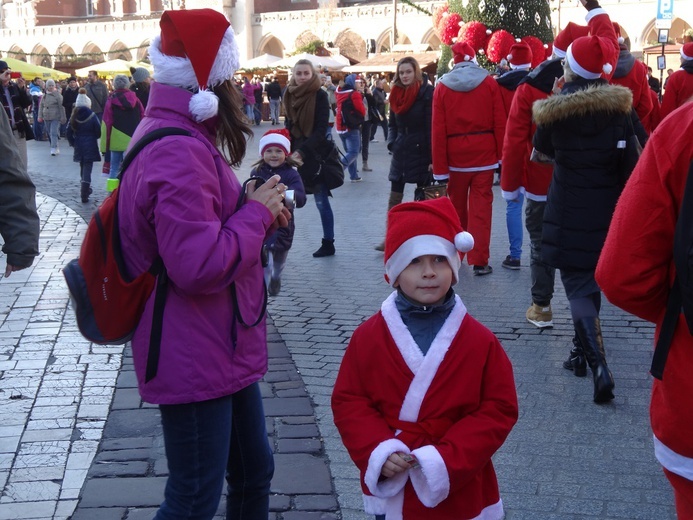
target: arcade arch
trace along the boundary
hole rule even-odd
[[[348,29],[338,35],[335,40],[335,46],[339,48],[341,54],[357,60],[363,60],[367,59],[366,42],[360,35]]]
[[[259,56],[264,54],[268,54],[279,57],[284,57],[284,46],[281,41],[276,37],[272,35],[266,35],[259,43],[257,49],[258,50],[257,55]]]

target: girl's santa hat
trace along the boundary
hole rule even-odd
[[[581,77],[587,79],[598,79],[604,74],[609,75],[613,70],[613,66],[608,60],[615,58],[614,48],[613,43],[605,38],[597,36],[589,36],[576,39],[568,48],[566,54],[566,59],[571,70]]]
[[[455,64],[466,61],[471,61],[476,63],[476,53],[470,44],[465,41],[457,41],[451,48],[453,55],[453,59]]]
[[[283,129],[274,129],[266,132],[260,140],[259,147],[260,157],[264,154],[265,150],[271,146],[275,146],[281,148],[286,156],[290,155],[290,149],[291,147],[289,130]]]
[[[576,24],[570,21],[563,30],[558,33],[553,43],[553,52],[557,57],[564,58],[566,57],[566,52],[570,44],[579,37],[587,36],[589,33],[589,27]]]
[[[533,56],[531,49],[527,43],[523,42],[519,42],[512,45],[510,49],[510,54],[508,54],[507,59],[512,69],[528,69],[531,67]]]
[[[224,15],[212,9],[194,9],[165,11],[160,19],[161,34],[153,39],[149,49],[150,60],[154,68],[154,78],[157,82],[194,91],[189,104],[190,113],[198,123],[218,115],[219,98],[209,89],[233,77],[239,66],[239,51],[233,30]]]
[[[685,60],[693,60],[693,42],[690,42],[683,45],[680,51],[681,58]]]
[[[400,274],[415,258],[425,255],[439,255],[447,258],[453,273],[454,283],[458,282],[458,272],[461,266],[460,252],[464,253],[473,249],[474,243],[472,235],[462,229],[459,217],[450,199],[446,197],[422,201],[402,203],[392,208],[388,214],[388,219],[384,253],[386,281],[393,286]]]

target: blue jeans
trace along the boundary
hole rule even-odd
[[[255,383],[232,395],[208,401],[176,405],[160,405],[165,447],[169,471],[164,500],[155,516],[155,520],[211,520],[215,515],[221,496],[224,480],[228,483],[227,507],[226,518],[230,520],[267,518],[269,513],[269,489],[274,470],[273,456],[268,442],[259,384]]]
[[[34,102],[33,113],[33,123],[32,128],[35,138],[35,140],[39,141],[43,141],[44,127],[44,122],[38,123],[39,113],[39,105]]]
[[[323,238],[329,240],[334,240],[334,217],[329,200],[329,191],[324,184],[320,184],[313,187],[313,192],[316,205],[320,216],[323,229]]]
[[[247,118],[248,118],[251,123],[254,121],[254,104],[245,104],[244,106],[244,110]]]
[[[281,99],[270,99],[269,103],[270,109],[270,116],[271,120],[275,123],[279,122],[280,109]]]
[[[349,175],[352,180],[358,178],[356,162],[360,151],[361,139],[359,129],[353,129],[339,134],[345,150],[345,156],[340,159],[345,168],[348,168]]]
[[[80,162],[80,174],[81,182],[87,183],[91,183],[91,178],[93,166],[92,160],[87,162]]]
[[[58,139],[60,123],[60,120],[56,119],[54,120],[43,120],[46,125],[49,137],[51,149],[58,149]]]
[[[508,233],[510,249],[510,256],[515,259],[519,259],[522,253],[523,231],[522,209],[524,200],[524,195],[520,192],[516,201],[507,201],[506,212],[506,224]]]
[[[124,155],[124,151],[110,151],[110,169],[109,178],[114,179],[118,177],[119,170],[123,160]]]
[[[254,106],[254,118],[256,125],[260,125],[260,124],[262,120],[262,111],[263,103],[256,103]]]

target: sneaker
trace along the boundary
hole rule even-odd
[[[513,270],[519,270],[521,266],[519,258],[514,258],[509,255],[508,255],[504,261],[501,263],[502,267]]]
[[[55,151],[54,155],[59,155],[60,153],[60,152],[59,148],[56,148]]]
[[[528,322],[539,328],[544,328],[553,327],[551,306],[542,307],[534,303],[527,309],[526,318]]]
[[[351,179],[352,184],[353,183],[360,182],[363,180],[362,177],[358,177]]]
[[[56,155],[56,150],[55,148],[51,148],[50,152],[52,157]]]
[[[486,275],[492,273],[493,269],[490,265],[474,265],[473,268],[473,274],[476,276],[481,276]]]
[[[380,142],[376,139],[372,139],[371,138],[370,143],[377,143]]]

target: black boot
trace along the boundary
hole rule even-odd
[[[587,362],[593,372],[594,390],[594,403],[601,403],[606,402],[614,398],[613,392],[614,384],[613,377],[607,365],[605,355],[601,330],[600,321],[598,317],[592,318],[584,318],[575,322],[575,328]]]
[[[573,371],[576,377],[586,377],[586,362],[577,332],[572,340],[573,346],[570,352],[567,360],[563,362],[563,368]]]
[[[86,182],[82,182],[81,185],[81,199],[82,203],[88,203],[89,201],[89,195],[92,193],[92,189],[90,187],[90,183]]]
[[[313,257],[317,258],[322,257],[331,256],[335,254],[334,239],[322,239],[322,245],[318,250],[313,253]]]

